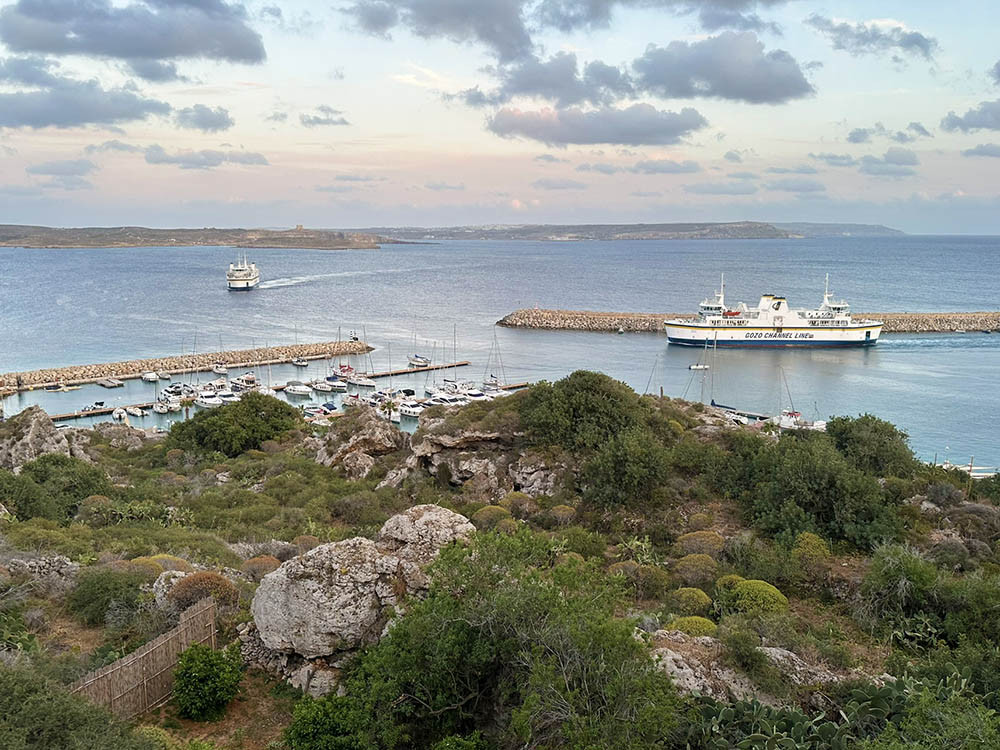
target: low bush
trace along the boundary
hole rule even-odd
[[[699,554],[705,554],[717,559],[725,545],[725,539],[715,531],[703,530],[686,533],[677,538],[676,545],[680,555]]]
[[[213,451],[232,457],[251,449],[260,448],[264,442],[271,440],[301,424],[301,415],[294,407],[276,398],[258,393],[247,393],[237,402],[215,409],[199,411],[193,418],[173,424],[166,443],[170,449]]]
[[[84,569],[80,574],[76,584],[67,598],[67,604],[70,610],[86,624],[93,626],[103,624],[109,608],[114,602],[133,609],[137,604],[141,594],[141,586],[148,581],[148,575],[134,570],[116,570],[108,565]]]
[[[199,721],[214,720],[220,718],[230,701],[236,696],[242,676],[242,662],[237,643],[220,652],[202,644],[193,644],[180,655],[174,674],[173,699],[182,717]]]
[[[873,627],[881,623],[891,623],[915,614],[932,601],[938,586],[940,574],[935,565],[913,548],[903,545],[883,545],[876,550],[861,586],[859,617],[866,624]]]
[[[703,586],[712,582],[718,576],[718,564],[711,556],[704,554],[691,554],[683,557],[675,563],[673,571],[685,583],[691,586]]]
[[[258,582],[267,574],[277,569],[281,564],[277,557],[270,555],[262,555],[247,560],[241,565],[241,570],[249,576],[253,581]]]
[[[239,601],[239,591],[233,583],[219,573],[208,571],[201,571],[187,576],[177,582],[169,591],[168,598],[179,610],[183,611],[204,598],[211,596],[220,607],[233,606]]]
[[[731,594],[731,605],[736,611],[750,615],[760,615],[788,611],[788,600],[778,589],[771,584],[760,580],[742,580],[733,586]]]
[[[602,557],[607,549],[607,541],[598,533],[589,531],[579,526],[572,526],[559,531],[555,536],[557,542],[570,552],[576,552],[585,558]]]
[[[688,528],[693,532],[707,529],[713,524],[713,516],[709,513],[699,512],[691,515],[691,516],[688,520]]]
[[[809,532],[803,532],[796,537],[794,546],[791,551],[791,557],[800,578],[808,582],[817,583],[824,579],[828,569],[830,558],[830,549],[826,541],[817,535]]]
[[[493,529],[500,520],[512,517],[511,514],[507,509],[500,506],[486,506],[475,512],[469,520],[480,530],[488,530]]]
[[[684,587],[671,592],[667,599],[667,605],[670,610],[677,614],[685,616],[706,616],[712,604],[711,598],[701,589],[688,587]]]
[[[662,599],[669,589],[672,581],[671,575],[662,568],[656,565],[640,565],[636,573],[636,584],[638,596],[644,599],[653,599],[658,600]]]
[[[685,617],[679,617],[669,622],[666,627],[670,630],[676,630],[693,637],[704,636],[715,636],[717,632],[717,625],[706,618],[698,616],[687,616]]]

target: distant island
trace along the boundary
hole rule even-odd
[[[301,226],[289,230],[204,228],[198,229],[161,229],[141,227],[110,227],[60,228],[20,225],[0,225],[0,246],[9,247],[42,248],[164,247],[227,246],[254,248],[325,249],[376,249],[382,244],[394,241],[367,233],[306,229]]]
[[[547,241],[613,240],[758,239],[790,239],[804,237],[856,236],[884,236],[904,233],[879,225],[802,223],[779,224],[750,221],[719,223],[595,224],[565,225],[548,224],[528,225],[498,225],[443,227],[381,227],[356,230],[408,241],[467,240]]]

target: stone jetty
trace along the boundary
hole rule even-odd
[[[52,384],[78,385],[92,383],[104,378],[130,379],[139,377],[146,372],[168,373],[172,375],[210,371],[217,362],[234,368],[286,363],[295,358],[316,359],[365,353],[373,350],[366,343],[358,341],[335,341],[195,354],[56,368],[0,374],[0,396],[22,390],[33,390]]]
[[[670,313],[624,313],[539,309],[519,309],[498,321],[498,325],[517,328],[611,332],[622,330],[626,332],[662,332],[665,319],[692,319],[695,315]],[[983,312],[893,313],[855,313],[855,318],[870,318],[884,322],[883,333],[941,333],[962,330],[970,332],[987,331],[1000,331],[1000,311]]]

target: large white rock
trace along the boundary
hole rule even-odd
[[[440,549],[455,540],[464,540],[475,531],[475,527],[464,516],[434,504],[425,504],[413,507],[388,519],[377,535],[377,545],[382,552],[392,554],[401,559],[422,564],[430,563],[437,555]]]
[[[421,566],[433,560],[439,549],[454,540],[466,538],[475,529],[465,517],[435,505],[421,505],[390,518],[379,532],[377,543],[365,538],[356,538],[319,546],[285,563],[263,578],[252,602],[251,609],[260,639],[269,650],[296,654],[312,659],[362,647],[378,641],[403,597],[425,590],[429,583]]]

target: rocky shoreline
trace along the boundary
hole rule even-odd
[[[334,341],[205,353],[55,368],[0,374],[0,396],[23,390],[35,390],[50,384],[78,385],[92,383],[104,378],[134,379],[149,371],[174,375],[209,371],[218,362],[230,367],[249,367],[290,362],[293,358],[316,359],[365,353],[373,350],[366,343],[357,341]]]
[[[517,328],[606,332],[662,332],[664,321],[671,318],[690,319],[696,316],[689,314],[622,313],[540,309],[519,309],[499,320],[498,325]],[[1000,331],[1000,311],[988,312],[891,313],[855,313],[857,318],[872,318],[884,322],[883,333],[944,333],[962,330],[970,332],[989,331]]]

